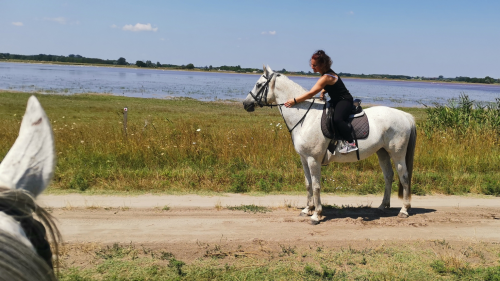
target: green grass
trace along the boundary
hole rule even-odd
[[[226,208],[230,210],[237,210],[247,212],[258,213],[256,212],[261,213],[272,212],[272,210],[268,208],[262,206],[258,206],[253,204],[252,205],[248,205],[232,206],[227,206]]]
[[[205,254],[191,261],[183,261],[164,249],[139,248],[132,244],[122,245],[118,244],[86,252],[86,259],[75,266],[64,265],[64,259],[75,253],[67,253],[63,258],[60,280],[496,280],[500,280],[499,248],[496,244],[467,242],[451,244],[444,241],[427,241],[391,243],[368,242],[362,247],[351,246],[329,247],[323,245],[298,247],[289,245],[278,245],[271,249],[267,247],[250,251],[243,246],[231,247],[224,245],[207,246]]]
[[[222,102],[203,102],[191,99],[175,99],[169,100],[132,98],[104,95],[37,95],[51,122],[54,131],[58,161],[54,178],[47,192],[60,193],[75,192],[89,194],[134,194],[147,192],[177,194],[193,193],[206,194],[223,192],[272,194],[304,192],[304,182],[302,166],[278,110],[266,108],[250,113],[245,112],[240,103]],[[415,194],[475,194],[500,195],[500,141],[498,135],[485,128],[470,126],[463,130],[454,130],[438,127],[430,129],[426,108],[401,108],[417,116],[418,134],[412,187]],[[370,194],[383,192],[384,180],[376,155],[356,163],[334,163],[322,168],[322,192],[341,194]],[[2,127],[0,134],[0,160],[16,140],[29,95],[24,93],[0,92],[0,120]],[[127,134],[123,130],[123,107],[128,107]],[[393,189],[397,188],[395,181]]]

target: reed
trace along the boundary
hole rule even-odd
[[[51,120],[55,136],[58,161],[55,177],[49,189],[53,192],[161,192],[169,193],[210,192],[255,192],[274,193],[304,191],[302,164],[292,145],[289,134],[277,109],[264,108],[250,114],[244,111],[240,103],[226,102],[202,102],[190,99],[175,99],[169,100],[132,98],[87,94],[70,96],[56,95],[37,95]],[[425,109],[402,108],[418,117],[418,136],[414,169],[413,189],[416,194],[442,193],[447,194],[475,193],[496,195],[500,194],[499,186],[500,152],[498,135],[483,127],[471,126],[464,130],[453,130],[437,126],[431,130]],[[360,162],[348,164],[335,163],[323,168],[323,192],[356,194],[379,193],[383,192],[384,180],[376,155]],[[0,134],[0,158],[4,157],[17,136],[28,94],[18,93],[0,93],[0,120],[2,127]],[[128,124],[127,135],[123,130],[122,109],[128,107]]]

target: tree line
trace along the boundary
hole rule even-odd
[[[49,62],[60,62],[79,63],[83,63],[106,64],[115,64],[116,60],[107,60],[96,58],[87,58],[80,55],[71,54],[67,56],[49,55],[44,54],[32,55],[24,55],[5,53],[0,53],[0,59],[9,60],[9,59],[18,60],[44,61]]]
[[[160,68],[179,69],[209,71],[227,71],[241,73],[262,73],[263,69],[253,68],[243,68],[239,65],[235,66],[226,66],[226,65],[215,67],[211,65],[207,66],[195,66],[191,63],[185,65],[165,64],[158,62],[154,63],[149,60],[144,61],[138,60],[134,63],[129,63],[123,56],[115,60],[107,60],[96,58],[89,58],[79,55],[71,54],[67,56],[49,55],[44,54],[32,55],[24,55],[5,53],[0,53],[0,60],[25,60],[36,61],[55,62],[78,63],[100,64],[115,65],[124,65],[122,66],[133,65],[143,68]],[[437,77],[411,76],[403,75],[375,74],[358,74],[344,73],[340,72],[339,75],[343,77],[378,79],[414,80],[441,81],[446,82],[450,82],[454,81],[458,82],[479,83],[489,84],[500,83],[500,79],[496,79],[488,76],[484,78],[467,77],[461,76],[453,78],[446,78],[441,75]],[[285,70],[284,68],[275,72],[292,75],[298,75],[319,76],[318,73],[299,71],[297,72]]]

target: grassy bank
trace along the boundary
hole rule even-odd
[[[73,247],[64,247],[65,254],[61,255],[63,267],[61,271],[60,280],[497,280],[500,276],[499,256],[500,250],[497,244],[472,242],[452,243],[445,240],[434,241],[398,242],[362,242],[363,246],[333,247],[326,247],[320,243],[299,247],[285,244],[273,245],[264,245],[251,250],[241,245],[233,247],[222,244],[209,244],[199,243],[200,257],[193,261],[183,261],[166,249],[156,249],[130,244],[116,244],[106,247],[90,244]],[[68,259],[73,256],[69,262],[77,265],[69,266]]]
[[[204,102],[188,99],[163,100],[131,98],[102,95],[37,95],[51,121],[55,137],[58,162],[54,179],[49,190],[56,192],[60,191],[104,193],[113,192],[163,192],[167,193],[186,192],[259,192],[268,193],[304,191],[302,167],[298,156],[293,149],[289,134],[277,109],[259,109],[252,113],[245,112],[240,103]],[[418,118],[418,136],[413,181],[413,192],[420,195],[432,193],[453,194],[475,193],[495,195],[500,193],[500,143],[498,131],[493,133],[490,129],[471,126],[463,130],[447,129],[427,122],[427,110],[420,108],[402,108]],[[383,191],[383,176],[375,155],[357,163],[345,164],[335,163],[323,168],[323,192],[358,194],[378,193]],[[0,158],[4,157],[16,138],[29,94],[2,92],[0,96]],[[126,135],[123,130],[123,107],[128,107],[128,128]]]

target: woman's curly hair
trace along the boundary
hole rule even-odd
[[[325,72],[327,71],[331,68],[332,62],[331,58],[322,50],[318,50],[312,55],[313,56],[310,58],[315,60],[318,67]]]

